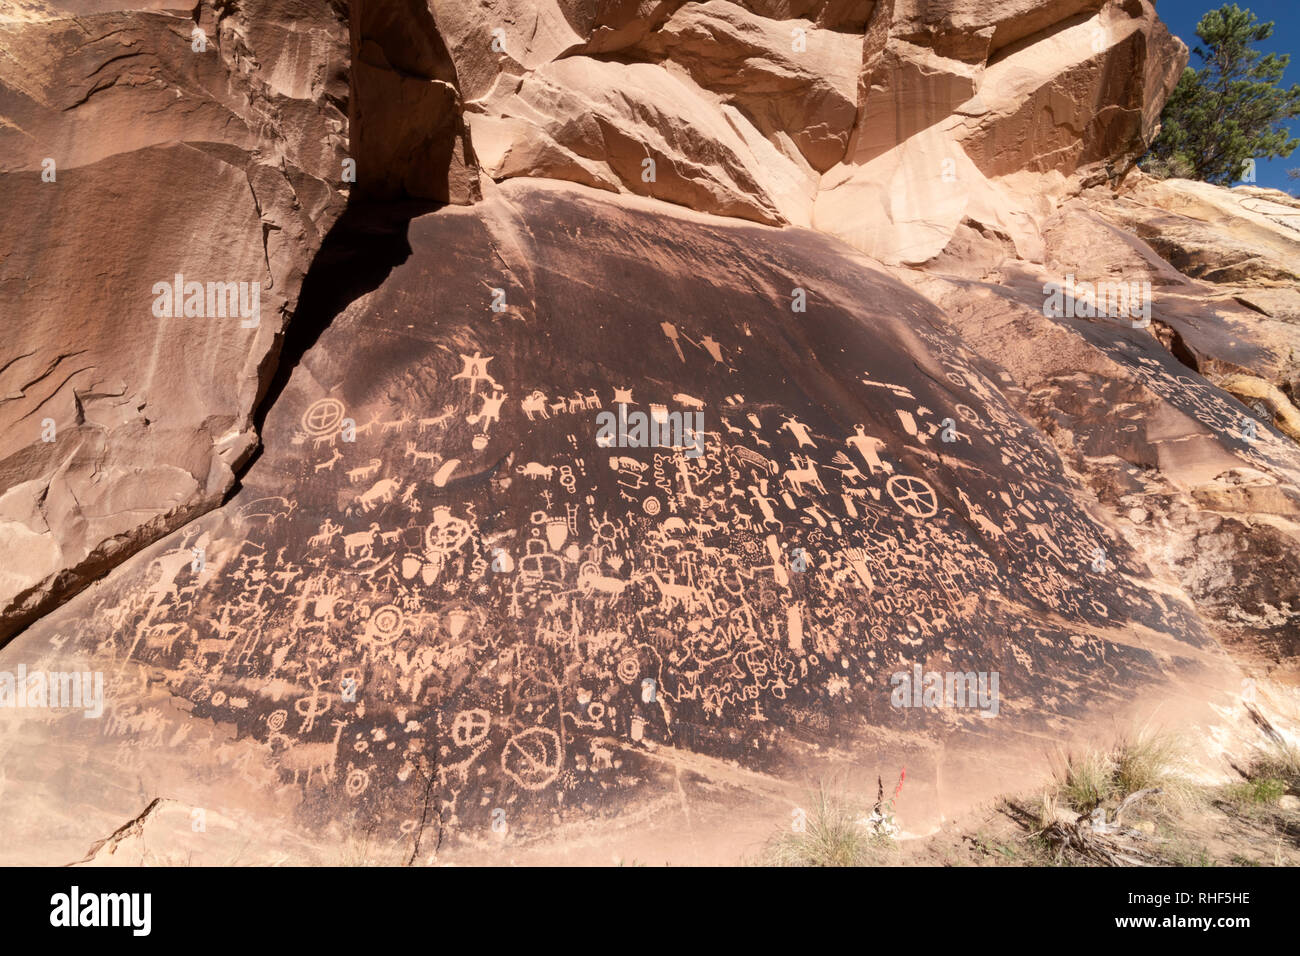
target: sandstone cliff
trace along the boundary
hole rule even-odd
[[[193,18],[121,4],[3,4],[0,105],[14,212],[0,225],[7,326],[1,506],[7,669],[102,671],[105,716],[3,711],[5,860],[69,862],[161,796],[149,845],[100,862],[176,860],[183,851],[164,808],[205,808],[214,820],[202,861],[232,863],[243,831],[260,835],[254,860],[326,861],[349,833],[378,832],[412,862],[603,839],[645,820],[687,841],[705,822],[723,855],[784,814],[807,780],[834,773],[863,788],[908,767],[907,825],[919,830],[1015,779],[1031,779],[1042,742],[1083,739],[1103,721],[1161,713],[1215,740],[1250,731],[1240,680],[1293,674],[1300,642],[1300,418],[1295,409],[1300,205],[1271,191],[1149,179],[1135,167],[1187,55],[1145,0],[636,2],[373,2],[313,6],[203,3]],[[175,276],[260,283],[262,321],[153,315],[151,287]],[[898,708],[892,678],[911,669],[1001,675],[995,710]],[[1149,285],[1149,322],[1049,312],[1044,290],[1064,280]],[[621,413],[702,416],[698,436],[612,447],[599,421]],[[1264,694],[1279,724],[1295,702]]]

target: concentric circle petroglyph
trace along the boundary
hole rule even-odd
[[[369,774],[363,769],[357,768],[350,771],[346,779],[345,788],[348,795],[354,798],[359,796],[368,789],[370,782]]]
[[[397,639],[403,631],[405,624],[404,615],[400,608],[390,604],[376,609],[369,619],[367,633],[371,640],[380,645],[388,644]]]

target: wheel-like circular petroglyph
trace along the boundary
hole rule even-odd
[[[905,513],[918,518],[927,518],[934,515],[938,508],[937,498],[933,489],[928,482],[918,477],[906,475],[894,475],[889,478],[886,484],[886,490],[894,501]]]
[[[453,721],[451,732],[452,739],[456,746],[463,747],[474,745],[486,738],[490,730],[491,720],[489,712],[483,709],[473,709],[459,712]]]
[[[661,509],[661,504],[656,496],[649,496],[643,503],[643,509],[646,514],[652,516],[657,515]]]
[[[518,734],[509,739],[503,749],[501,761],[503,770],[515,783],[528,790],[539,790],[547,786],[558,776],[563,758],[563,746],[558,734],[548,728],[534,727]]]
[[[304,413],[301,420],[302,426],[309,436],[317,437],[333,433],[337,428],[343,417],[344,411],[344,404],[336,398],[322,398],[313,403]]]

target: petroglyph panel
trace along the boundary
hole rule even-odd
[[[491,807],[505,807],[513,828],[544,829],[560,811],[607,812],[662,785],[650,755],[663,748],[695,749],[779,774],[795,764],[794,742],[839,745],[891,728],[944,736],[983,719],[973,711],[920,712],[891,708],[889,674],[912,667],[1001,673],[1000,723],[1023,730],[1098,707],[1164,672],[1174,647],[1191,657],[1208,642],[1187,607],[1148,585],[1146,568],[1087,511],[1050,448],[928,303],[824,236],[656,215],[568,190],[515,184],[479,208],[432,213],[410,223],[411,257],[328,328],[268,416],[264,453],[231,503],[143,554],[76,603],[77,632],[60,631],[58,615],[23,637],[29,648],[59,639],[97,657],[112,676],[99,743],[128,762],[141,746],[181,755],[191,744],[175,724],[139,706],[141,674],[188,710],[190,721],[233,727],[248,745],[216,754],[248,787],[293,794],[306,821],[359,814],[396,840],[421,826],[428,795],[448,832],[485,828]],[[677,447],[600,447],[596,415],[618,406],[699,412],[704,421],[704,454]],[[495,225],[509,202],[528,270],[506,275]],[[807,289],[807,312],[790,312],[789,288]],[[620,275],[617,289],[588,281],[589,275]],[[510,287],[503,311],[491,308],[499,287]]]

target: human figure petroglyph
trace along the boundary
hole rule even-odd
[[[808,427],[793,416],[786,416],[779,430],[788,430],[796,439],[799,447],[818,447],[809,432]]]
[[[855,426],[855,434],[846,439],[846,444],[858,451],[868,466],[870,475],[875,475],[881,472],[892,474],[893,470],[892,464],[883,461],[879,458],[878,451],[886,445],[882,440],[866,434],[864,426],[860,424]]]
[[[499,421],[501,407],[507,397],[507,393],[498,389],[491,394],[482,396],[483,405],[477,414],[467,416],[466,420],[470,425],[481,424],[484,433],[488,432],[488,426]]]
[[[311,536],[308,540],[309,547],[313,548],[320,547],[328,547],[332,541],[342,530],[342,526],[334,522],[327,516],[321,526],[318,534]]]
[[[471,396],[476,395],[479,382],[487,382],[494,391],[500,389],[499,385],[487,370],[488,363],[493,360],[492,356],[484,357],[477,350],[472,357],[461,353],[460,356],[464,364],[461,372],[452,376],[452,381],[462,379],[469,380]]]
[[[810,456],[802,456],[791,454],[792,467],[782,473],[781,482],[794,493],[801,496],[805,496],[804,484],[810,485],[822,494],[827,494],[826,490],[821,481],[814,462]]]
[[[423,509],[416,497],[417,487],[416,483],[411,483],[403,492],[399,499],[400,503],[411,509],[413,512],[418,513]]]
[[[269,572],[270,581],[280,583],[277,588],[273,582],[269,588],[275,593],[282,595],[286,592],[288,585],[301,574],[303,569],[290,561]],[[282,560],[282,548],[281,555],[277,555],[277,562]]]
[[[757,485],[749,485],[750,500],[759,508],[764,526],[770,527],[774,525],[779,529],[783,528],[783,523],[776,516],[771,499],[767,498],[768,483],[766,479],[761,479]]]

